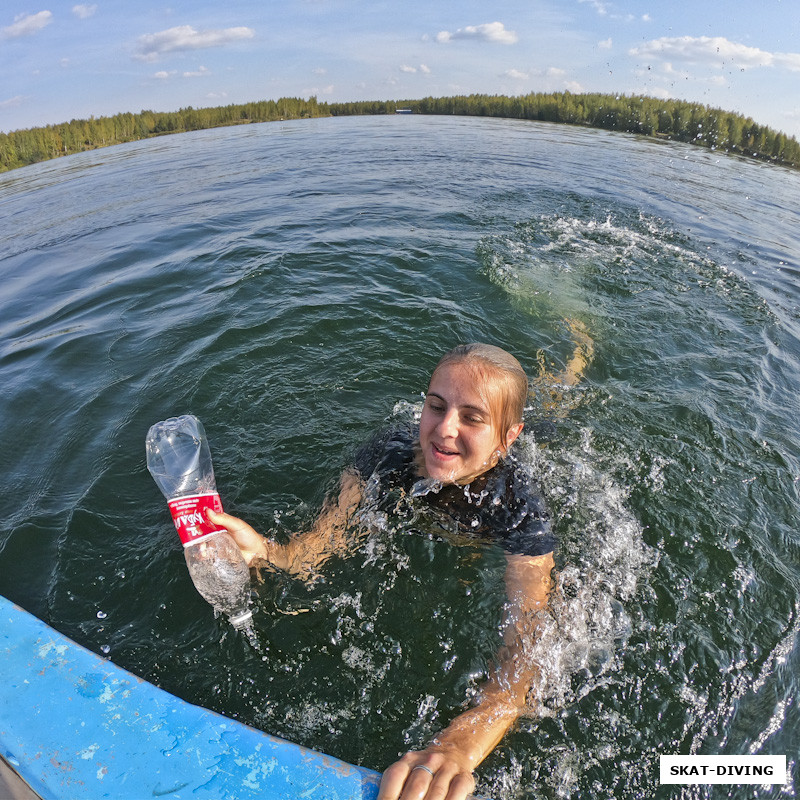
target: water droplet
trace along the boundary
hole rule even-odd
[[[95,616],[99,619],[104,619],[108,617],[107,613],[101,610],[99,610]]]
[[[108,645],[102,645],[100,648],[102,653],[104,654],[108,654],[112,648]]]

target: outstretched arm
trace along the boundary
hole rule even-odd
[[[528,707],[526,703],[528,692],[540,670],[531,657],[531,646],[537,635],[540,622],[537,613],[546,605],[551,585],[551,574],[554,564],[551,553],[536,557],[508,555],[505,575],[508,603],[504,621],[503,643],[495,666],[483,688],[481,699],[477,706],[461,714],[423,750],[407,753],[383,773],[378,800],[463,800],[475,787],[472,772],[496,746],[511,726]]]
[[[341,475],[339,495],[335,502],[327,502],[311,528],[307,531],[293,535],[286,544],[281,544],[261,535],[243,520],[225,513],[207,512],[210,521],[225,528],[236,542],[249,566],[269,566],[306,580],[315,577],[319,568],[332,556],[345,554],[352,549],[353,543],[348,534],[348,526],[361,500],[362,487],[360,477],[355,471],[347,470]]]

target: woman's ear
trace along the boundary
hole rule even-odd
[[[524,422],[520,422],[511,426],[506,435],[505,448],[508,449],[519,436],[524,427]]]

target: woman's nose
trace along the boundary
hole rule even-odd
[[[444,438],[451,437],[456,438],[458,434],[458,414],[456,410],[452,410],[445,413],[442,417],[438,426],[440,436]]]

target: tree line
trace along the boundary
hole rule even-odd
[[[198,109],[189,107],[173,112],[143,111],[69,122],[0,134],[0,172],[65,155],[160,135],[248,123],[330,116],[394,114],[398,109],[422,114],[500,117],[570,124],[676,140],[800,169],[800,145],[797,140],[741,115],[695,103],[676,100],[658,100],[650,96],[558,93],[533,93],[521,96],[476,95],[397,101],[363,101],[344,103],[320,103],[315,96],[308,99],[288,98]]]

